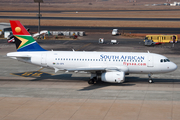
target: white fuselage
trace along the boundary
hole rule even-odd
[[[56,70],[73,71],[100,71],[115,70],[122,71],[126,73],[147,73],[149,74],[162,73],[174,71],[178,67],[175,63],[168,61],[168,59],[164,56],[158,54],[150,53],[141,53],[135,52],[137,53],[123,52],[92,52],[60,51],[45,51],[39,52],[35,51],[37,52],[12,52],[7,54],[9,57],[33,64],[44,67],[52,68]]]

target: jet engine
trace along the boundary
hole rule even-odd
[[[102,73],[101,76],[101,80],[105,82],[117,83],[121,83],[124,82],[125,78],[125,72],[104,72],[106,73]]]

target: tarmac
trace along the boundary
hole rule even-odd
[[[48,50],[72,50],[72,48],[79,51],[85,50],[86,51],[109,51],[146,52],[148,51],[164,55],[177,64],[178,68],[176,71],[170,73],[160,74],[154,74],[152,77],[155,83],[149,84],[148,81],[148,74],[131,74],[126,77],[126,82],[122,84],[105,83],[101,82],[90,86],[87,82],[90,76],[89,74],[67,73],[62,72],[54,73],[54,70],[44,68],[43,70],[39,67],[14,60],[6,57],[6,53],[16,51],[14,44],[10,44],[5,40],[0,40],[0,116],[0,120],[93,120],[168,120],[180,120],[180,113],[180,69],[179,52],[180,44],[175,44],[173,48],[171,44],[165,44],[157,46],[148,47],[143,45],[143,39],[139,38],[128,38],[120,36],[114,36],[102,34],[96,34],[90,35],[82,37],[77,40],[38,40],[37,42],[44,48]],[[105,38],[105,44],[98,44],[98,38],[102,36]],[[118,39],[118,44],[114,45],[110,44],[111,39]]]

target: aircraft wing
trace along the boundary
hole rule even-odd
[[[81,68],[71,69],[67,69],[67,71],[72,72],[74,71],[79,72],[83,72],[81,71],[88,72],[101,71],[121,71],[121,69],[119,69],[116,67],[96,67],[92,68]]]
[[[99,66],[95,67],[89,67],[81,68],[83,67],[72,69],[59,69],[55,67],[54,66],[55,72],[56,72],[60,70],[68,72],[81,72],[79,73],[83,72],[81,73],[86,72],[91,72],[89,73],[100,71],[104,72],[109,71],[109,72],[112,71],[119,71],[128,72],[128,67],[124,66],[117,67],[113,66],[115,67],[106,67]]]
[[[80,68],[72,69],[68,69],[68,71],[102,71],[113,70],[117,70],[117,68],[115,67],[111,68],[105,67],[96,67],[92,68]]]

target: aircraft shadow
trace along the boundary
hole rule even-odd
[[[149,84],[148,82],[148,78],[131,77],[126,77],[124,83],[116,84],[118,83],[110,83],[99,81],[96,83],[92,85],[87,86],[77,91],[85,91],[97,89],[111,86],[119,86],[124,87],[129,86],[133,86],[140,83],[141,84]],[[72,77],[72,74],[62,74],[56,75],[48,74],[44,74],[39,77],[32,77],[35,78],[29,81],[40,81],[44,82],[42,81],[51,82],[87,82],[89,79],[89,77]],[[170,84],[174,83],[176,84],[180,84],[180,79],[167,79],[157,78],[153,78],[154,83],[151,84]],[[13,80],[9,79],[8,81],[24,81],[22,80]],[[2,79],[0,79],[0,81],[5,81]],[[16,73],[11,73],[14,74]],[[26,81],[28,80],[23,80]]]
[[[38,76],[33,76],[33,74],[35,73],[39,73],[39,72],[40,71],[34,71],[32,72],[31,70],[31,72],[15,73],[11,73],[12,75],[30,78],[34,78],[34,79],[30,81],[32,81],[50,80],[52,83],[52,81],[56,81],[58,80],[60,82],[66,80],[67,82],[67,80],[71,81],[71,80],[75,81],[73,80],[80,81],[88,81],[89,79],[89,77],[72,77],[72,74],[65,74],[53,75],[48,73],[40,72],[41,73],[44,73],[42,74],[41,75],[37,77]],[[131,77],[129,77],[127,76],[124,83],[135,83],[133,82],[140,83],[146,83],[148,82],[148,78]],[[170,79],[156,78],[152,78],[155,83],[168,83],[173,82],[180,83],[180,79]],[[120,85],[122,84],[112,83],[100,82],[102,81],[99,82],[94,84],[95,85]],[[30,75],[32,75],[32,76],[23,76],[24,73],[27,73],[29,75],[29,73],[31,73]]]
[[[126,77],[126,79],[124,83],[135,83],[133,82],[140,83],[148,83],[148,78],[144,78],[134,77]],[[162,84],[166,83],[170,83],[175,82],[177,85],[179,83],[180,85],[180,79],[171,79],[157,78],[152,78],[154,82],[155,83],[159,83],[157,84],[164,83]]]
[[[32,80],[30,81],[40,81],[44,80],[42,81],[47,80],[45,81],[49,80],[51,82],[55,81],[55,82],[59,81],[57,82],[62,82],[67,81],[65,82],[71,81],[69,82],[74,81],[86,81],[86,80],[90,78],[88,77],[72,77],[72,74],[62,74],[58,75],[48,75],[39,77]]]
[[[110,86],[133,86],[136,84],[125,84],[119,83],[121,84],[113,83],[102,82],[101,81],[92,85],[90,85],[86,87],[84,87],[84,88],[77,91],[85,91],[97,89]]]

